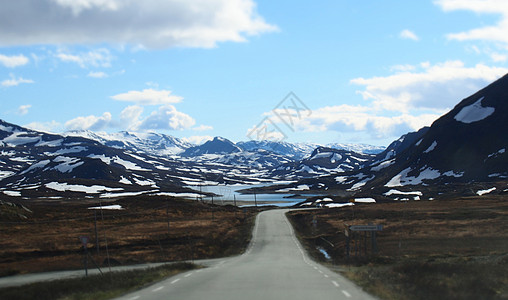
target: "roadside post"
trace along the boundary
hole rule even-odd
[[[357,231],[360,237],[359,241],[361,244],[362,236],[363,232],[364,248],[364,254],[367,255],[367,233],[370,232],[371,238],[371,250],[375,255],[378,251],[376,236],[376,231],[383,231],[383,225],[369,225],[351,225],[346,228],[345,234],[347,238],[346,245],[346,254],[349,259],[350,252],[350,230],[352,234],[354,241],[356,236]],[[355,245],[356,250],[358,251],[360,247],[357,245],[358,241],[355,241]],[[361,254],[361,248],[360,251]]]
[[[87,236],[80,236],[79,239],[84,249],[84,255],[83,260],[85,272],[85,276],[88,276],[88,259],[87,246],[89,239]]]

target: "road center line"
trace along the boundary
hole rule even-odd
[[[153,289],[152,292],[156,292],[161,290],[165,287],[164,286],[160,286],[160,287]]]
[[[342,293],[347,297],[350,298],[351,296],[347,291],[343,290],[342,289]]]
[[[341,286],[335,281],[332,281],[333,284],[337,287]]]
[[[174,284],[180,280],[179,278],[174,280],[170,283],[173,284]]]
[[[188,273],[190,274],[186,274],[184,277],[186,278],[191,276],[192,275],[194,274],[192,273]]]

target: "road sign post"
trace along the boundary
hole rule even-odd
[[[383,225],[374,225],[368,224],[370,225],[351,225],[346,227],[345,231],[346,239],[347,237],[346,244],[346,254],[349,259],[350,252],[350,240],[353,239],[355,252],[357,255],[359,249],[361,255],[361,249],[357,242],[362,243],[362,238],[363,236],[364,250],[364,254],[367,255],[367,233],[370,232],[371,238],[371,249],[373,254],[378,252],[376,236],[377,237],[376,231],[383,231]],[[359,241],[355,238],[359,235]]]
[[[85,272],[85,276],[88,276],[88,259],[87,246],[89,239],[87,236],[80,236],[79,239],[84,249],[84,257],[83,259]]]

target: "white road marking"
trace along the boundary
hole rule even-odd
[[[152,292],[156,292],[161,290],[165,287],[164,286],[160,286],[160,287],[153,289]]]
[[[342,289],[342,293],[347,297],[350,298],[351,296],[347,291],[343,290]]]
[[[340,283],[335,282],[337,281],[332,281],[333,284],[337,287],[341,286],[338,284]]]
[[[174,284],[180,280],[179,278],[174,280],[170,283],[173,284]]]
[[[325,278],[329,278],[329,276],[325,274],[324,275]]]
[[[191,276],[192,275],[194,274],[192,273],[188,273],[190,274],[186,274],[184,277],[186,278]]]

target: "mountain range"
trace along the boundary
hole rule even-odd
[[[71,131],[60,135],[38,132],[0,120],[0,193],[8,197],[37,198],[112,197],[146,194],[199,197],[196,186],[224,184],[251,184],[293,182],[274,186],[272,191],[294,189],[299,186],[307,186],[309,193],[355,195],[387,200],[414,199],[434,199],[452,194],[469,195],[508,192],[508,125],[508,75],[500,79],[462,101],[430,126],[405,135],[390,144],[386,149],[368,145],[295,143],[267,141],[251,141],[235,143],[222,137],[217,137],[200,145],[194,145],[172,136],[156,133],[99,133],[88,131]]]
[[[348,191],[350,196],[365,197],[373,197],[386,200],[427,199],[431,200],[448,197],[452,195],[467,196],[508,192],[508,75],[505,76],[460,102],[449,112],[438,119],[430,126],[408,134],[395,141],[382,152],[359,169],[317,177],[303,179],[287,187],[305,184],[313,191],[333,190]]]

